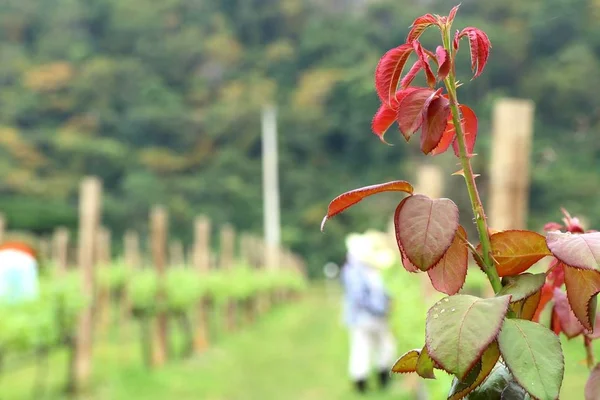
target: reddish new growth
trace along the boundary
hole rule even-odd
[[[421,150],[426,154],[434,155],[444,153],[453,142],[457,158],[459,154],[453,118],[450,108],[451,102],[459,106],[461,114],[461,121],[469,155],[473,151],[477,133],[477,118],[472,109],[465,105],[459,105],[453,93],[443,93],[443,88],[436,88],[436,84],[447,79],[450,72],[454,70],[454,59],[459,48],[459,40],[464,37],[468,38],[471,51],[471,64],[475,79],[482,73],[488,58],[491,45],[487,35],[477,28],[469,27],[455,33],[452,48],[446,49],[443,45],[436,48],[435,53],[423,48],[418,39],[425,29],[434,26],[440,29],[444,37],[449,37],[448,32],[459,8],[455,6],[448,17],[428,14],[415,20],[407,37],[406,43],[388,51],[378,63],[375,74],[375,84],[377,93],[382,103],[372,122],[372,130],[384,142],[384,134],[395,121],[407,142],[415,132],[421,129]],[[412,82],[420,71],[424,71],[428,87],[411,86]],[[413,52],[418,58],[405,76],[401,78],[405,65]],[[433,63],[436,73],[432,68]]]

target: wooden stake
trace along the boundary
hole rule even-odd
[[[168,223],[168,216],[167,212],[163,207],[157,206],[152,209],[150,218],[151,244],[153,262],[158,278],[159,282],[163,282],[166,274],[166,254]],[[163,365],[166,361],[168,353],[168,322],[166,313],[162,310],[157,316],[155,334],[153,357],[154,365]],[[161,284],[157,301],[162,302],[165,296],[164,289]]]
[[[527,225],[527,214],[530,178],[530,157],[534,118],[534,103],[528,100],[516,99],[501,99],[495,105],[493,115],[493,140],[492,144],[490,194],[489,225],[491,229],[499,230],[514,229],[525,229]]]
[[[134,231],[129,230],[125,233],[124,240],[124,247],[125,251],[124,254],[125,262],[130,269],[133,270],[140,268],[141,259],[140,256],[140,248],[139,235]]]
[[[250,234],[245,233],[240,235],[240,260],[244,266],[252,266],[253,258],[253,240]]]
[[[221,228],[220,243],[220,249],[219,266],[222,271],[230,271],[233,269],[235,261],[235,232],[232,226],[227,224]],[[236,329],[236,321],[237,309],[235,299],[230,299],[227,303],[226,318],[225,324],[227,330],[231,332]]]
[[[235,232],[232,226],[227,224],[222,227],[221,231],[220,240],[220,250],[219,267],[223,270],[230,270],[233,268],[235,260]]]
[[[129,273],[131,274],[136,270],[140,268],[141,261],[140,258],[140,249],[139,236],[136,231],[128,230],[124,236],[124,261]],[[121,321],[125,322],[127,318],[130,314],[132,309],[131,297],[130,293],[129,284],[131,277],[128,277],[125,283],[123,298],[123,302],[121,310]],[[128,326],[125,323],[124,326]]]
[[[194,268],[201,272],[208,272],[210,268],[210,233],[211,227],[210,220],[204,216],[200,216],[195,219],[194,226],[194,240],[193,263]]]
[[[49,241],[46,237],[44,237],[39,240],[39,250],[40,258],[45,261],[52,260],[52,252],[51,245]]]
[[[194,222],[194,241],[192,262],[195,269],[201,274],[207,274],[210,268],[210,220],[203,216],[198,216]],[[209,327],[210,303],[207,298],[201,298],[197,308],[197,322],[194,343],[195,352],[203,352],[209,345],[210,341],[208,325]]]
[[[176,267],[182,267],[185,265],[185,261],[184,248],[183,243],[179,240],[173,240],[169,245],[169,251],[170,265]]]
[[[100,266],[109,267],[112,261],[111,250],[111,234],[109,230],[105,227],[99,227],[97,235],[97,262]]]
[[[96,235],[100,220],[102,188],[100,180],[94,177],[88,177],[82,181],[80,189],[78,257],[78,265],[81,271],[81,288],[84,295],[88,296],[90,300],[94,299],[95,282],[94,265],[95,255]],[[85,386],[90,378],[92,363],[92,350],[93,304],[90,302],[80,313],[75,342],[75,350],[72,362],[70,389],[76,391]]]
[[[53,260],[57,269],[58,275],[63,275],[67,272],[68,262],[69,230],[63,227],[60,227],[55,230],[53,237]]]

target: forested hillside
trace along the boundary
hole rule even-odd
[[[0,209],[8,214],[10,227],[48,233],[58,224],[76,227],[76,190],[82,174],[98,174],[105,182],[105,222],[117,236],[130,226],[144,232],[149,206],[161,202],[171,209],[171,233],[189,242],[193,216],[205,212],[218,224],[230,221],[242,229],[259,232],[262,227],[260,129],[260,108],[266,101],[278,104],[279,116],[283,238],[287,245],[306,256],[313,270],[343,254],[343,234],[371,226],[383,228],[393,209],[394,196],[381,196],[331,221],[324,236],[317,229],[330,199],[346,189],[393,179],[412,179],[414,164],[431,161],[391,132],[387,137],[396,147],[384,146],[370,131],[370,122],[378,104],[372,81],[375,64],[384,51],[402,42],[415,15],[421,14],[420,0],[374,0],[369,7],[330,7],[326,0],[0,0]],[[557,219],[559,205],[587,216],[596,227],[600,226],[600,204],[597,200],[600,175],[600,0],[464,0],[456,26],[475,25],[487,31],[494,47],[485,74],[462,89],[461,99],[481,115],[480,143],[489,143],[489,113],[495,98],[506,95],[530,98],[537,102],[530,226],[537,230],[546,219]],[[433,9],[445,14],[454,3],[436,0]],[[485,147],[475,161],[480,172],[488,165]],[[454,176],[447,194],[459,199],[455,187],[464,184]],[[454,169],[451,155],[434,160]],[[462,55],[468,72],[467,50]]]

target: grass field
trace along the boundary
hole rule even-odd
[[[302,301],[275,310],[254,325],[234,335],[221,337],[207,353],[185,361],[176,361],[159,370],[149,371],[143,367],[134,325],[119,341],[114,331],[111,339],[100,339],[96,348],[92,387],[80,398],[88,400],[110,399],[119,400],[142,399],[148,400],[169,399],[192,400],[311,400],[356,399],[346,378],[347,337],[341,322],[339,307],[339,291],[334,291],[329,297],[323,287],[310,290]],[[51,358],[47,369],[42,369],[42,375],[48,374],[45,393],[31,393],[35,372],[34,366],[11,371],[8,364],[0,376],[0,400],[25,399],[64,399],[59,390],[67,362],[66,354],[56,353]],[[583,388],[588,370],[580,362],[584,357],[583,348],[578,341],[565,343],[567,370],[561,398],[572,400],[583,399]],[[412,378],[396,375],[391,390],[386,393],[372,393],[368,399],[412,399],[416,397],[405,390]],[[422,340],[423,331],[408,325],[413,339],[407,339],[406,332],[401,334],[399,352],[415,347],[413,341]],[[442,398],[448,378],[437,372],[441,382],[429,381],[430,399]],[[399,304],[398,316],[411,309]]]

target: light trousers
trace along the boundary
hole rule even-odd
[[[391,369],[397,356],[396,351],[396,342],[386,319],[372,317],[361,321],[350,328],[350,345],[349,372],[350,378],[354,381],[366,379],[374,366],[379,371]]]

